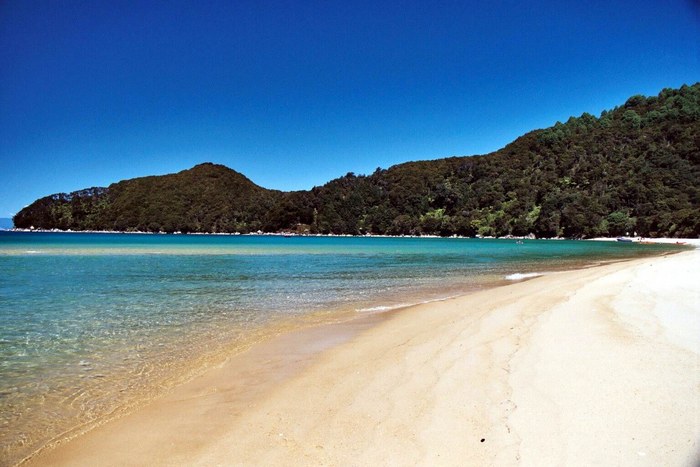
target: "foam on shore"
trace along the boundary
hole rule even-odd
[[[545,273],[530,272],[532,273],[518,273],[510,274],[505,276],[505,279],[511,281],[518,281],[526,279],[528,279],[540,276],[544,274]]]

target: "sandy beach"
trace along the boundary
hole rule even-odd
[[[700,249],[667,256],[618,263],[574,271],[559,272],[453,299],[282,335],[233,358],[142,408],[31,458],[26,465],[557,465],[696,465],[700,460]]]

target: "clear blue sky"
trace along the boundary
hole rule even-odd
[[[205,161],[219,162],[245,174],[259,185],[282,190],[307,189],[349,172],[366,173],[404,161],[486,153],[500,148],[523,133],[587,111],[596,115],[635,94],[650,94],[700,80],[700,3],[696,0],[523,0],[410,2],[360,1],[107,1],[11,0],[0,2],[0,217],[10,216],[40,196],[92,186],[105,186],[121,179],[179,171]]]

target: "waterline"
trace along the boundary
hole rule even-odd
[[[0,440],[3,464],[13,462],[60,434],[76,432],[147,400],[209,366],[275,333],[302,326],[345,319],[359,313],[375,313],[425,301],[439,300],[505,281],[510,274],[529,274],[674,250],[674,246],[621,245],[616,243],[527,241],[522,245],[506,240],[280,237],[136,236],[103,234],[2,233],[0,239]]]

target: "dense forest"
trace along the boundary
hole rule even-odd
[[[270,232],[291,231],[328,234],[455,235],[565,237],[575,238],[632,233],[644,236],[699,237],[700,231],[700,83],[678,89],[664,89],[657,97],[632,96],[621,106],[597,116],[586,113],[548,128],[527,133],[501,149],[487,155],[404,163],[366,175],[348,174],[309,191],[283,192],[260,188],[244,176],[224,166],[206,163],[175,174],[125,180],[103,188],[93,188],[41,198],[13,217],[17,228],[174,232]]]

